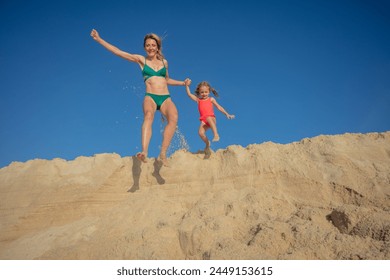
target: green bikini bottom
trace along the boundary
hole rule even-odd
[[[145,93],[145,96],[147,96],[151,97],[156,104],[157,106],[157,110],[161,110],[160,109],[162,105],[166,99],[170,98],[170,97],[169,93],[168,95],[158,95],[150,93]]]

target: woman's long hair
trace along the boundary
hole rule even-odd
[[[144,40],[144,46],[145,48],[146,40],[148,39],[152,39],[156,41],[158,49],[157,54],[157,58],[161,60],[165,59],[164,58],[164,56],[162,52],[162,42],[161,38],[157,35],[153,33],[148,33],[150,34],[145,35]]]

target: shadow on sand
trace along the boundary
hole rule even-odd
[[[133,163],[132,167],[133,185],[127,192],[135,193],[138,189],[139,191],[140,183],[140,178],[142,170],[141,167],[142,164],[140,160],[138,160],[136,156],[132,156]],[[152,176],[156,178],[158,184],[161,185],[165,184],[165,179],[160,175],[160,171],[163,165],[161,161],[154,159],[154,161],[153,165],[154,169],[152,175]]]

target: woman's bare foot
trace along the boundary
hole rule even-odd
[[[220,140],[220,138],[218,134],[216,134],[212,140],[214,142],[216,142]]]
[[[162,162],[163,166],[168,167],[169,167],[169,165],[168,160],[165,153],[160,153],[159,158],[160,161]]]
[[[144,152],[140,152],[136,154],[137,159],[144,163],[148,162],[147,161],[147,156]]]

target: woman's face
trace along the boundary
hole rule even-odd
[[[153,56],[157,54],[158,48],[157,42],[153,39],[150,38],[145,41],[145,47],[144,47],[146,52],[148,56]]]

